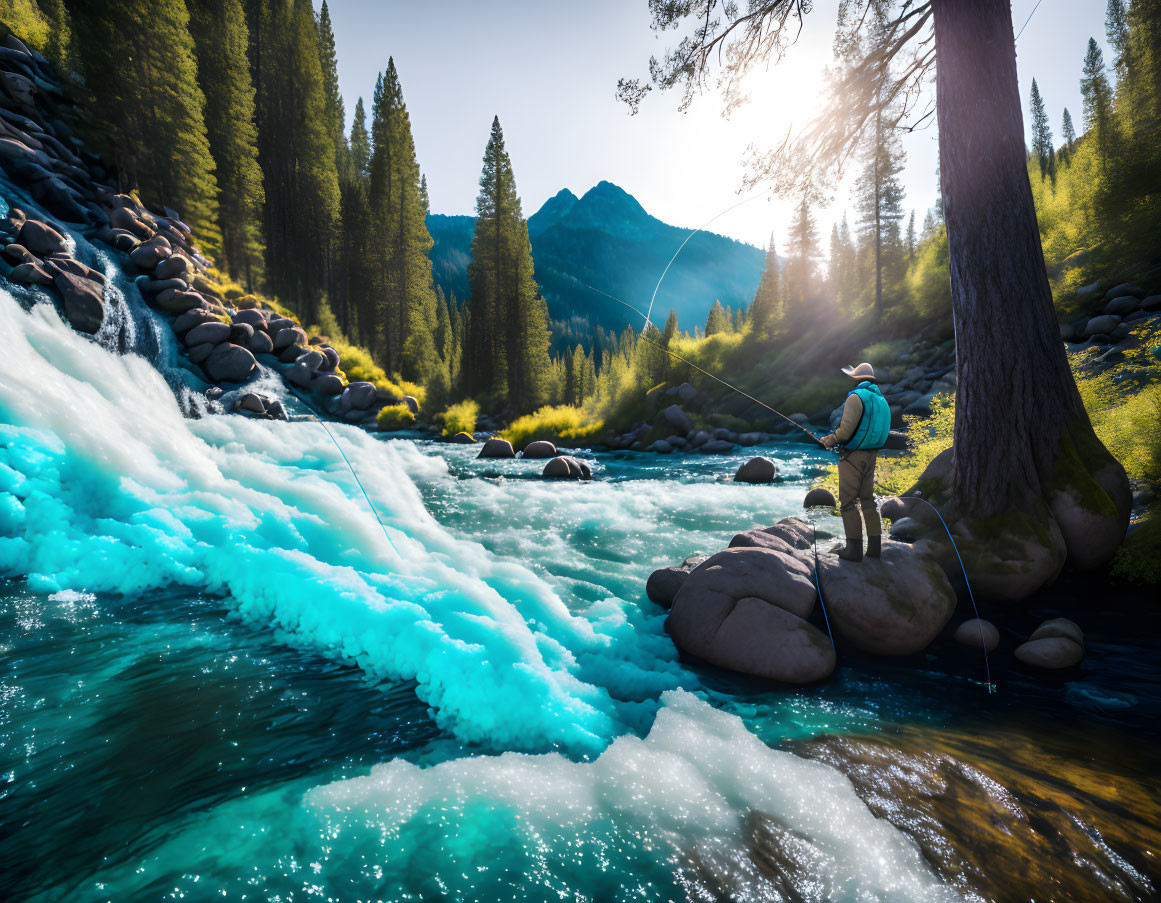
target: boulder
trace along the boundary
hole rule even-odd
[[[749,447],[763,444],[769,441],[769,435],[762,432],[750,432],[739,435],[737,443],[745,447]]]
[[[556,457],[557,453],[556,447],[550,442],[542,440],[537,440],[527,444],[522,453],[522,457],[530,459],[544,459]]]
[[[905,450],[907,447],[907,433],[892,429],[888,434],[884,447],[889,450]]]
[[[230,338],[231,326],[216,319],[212,319],[191,328],[185,337],[184,341],[188,347],[199,344],[208,343],[215,345],[228,341]]]
[[[166,291],[185,291],[189,289],[189,285],[184,279],[174,278],[163,280],[152,279],[147,276],[141,275],[135,281],[146,298],[156,296]]]
[[[664,409],[662,416],[665,422],[678,432],[682,434],[686,434],[692,430],[693,425],[689,417],[678,405],[674,404]]]
[[[880,501],[879,508],[879,512],[882,518],[893,521],[896,521],[906,517],[908,504],[905,500],[898,497],[889,497]]]
[[[343,384],[341,379],[336,375],[332,373],[325,374],[316,374],[312,382],[311,387],[314,392],[324,397],[330,397],[340,395],[343,390]],[[265,334],[256,334],[255,339]]]
[[[252,353],[243,347],[228,343],[224,343],[217,346],[205,361],[204,368],[212,382],[224,382],[239,383],[249,378],[257,368],[257,363]]]
[[[698,452],[705,454],[729,454],[733,449],[735,444],[728,440],[722,439],[712,439],[699,447]]]
[[[266,413],[266,406],[261,396],[255,393],[244,393],[237,401],[234,406],[235,410],[239,410],[248,411],[252,413],[261,414]]]
[[[153,231],[135,215],[129,207],[114,207],[109,216],[109,226],[130,232],[143,241],[147,240],[152,237]]]
[[[765,528],[764,532],[783,539],[793,548],[800,551],[804,551],[812,548],[814,531],[810,524],[798,518],[790,517],[782,520],[770,527]]]
[[[497,438],[489,438],[483,445],[477,457],[480,458],[515,458],[515,453],[511,444],[508,440]]]
[[[92,268],[73,258],[54,255],[45,258],[42,264],[54,277],[58,271],[68,272],[85,279],[97,282],[104,286],[106,279],[104,273]]]
[[[1112,299],[1127,295],[1141,298],[1145,296],[1145,292],[1139,287],[1132,283],[1122,283],[1108,290],[1105,295],[1105,299]]]
[[[678,613],[678,606],[688,610],[713,602],[715,594],[728,596],[735,600],[747,597],[755,597],[784,609],[802,618],[808,617],[813,610],[817,592],[809,565],[794,555],[773,549],[754,547],[735,547],[716,553],[695,569],[674,601],[674,614]]]
[[[655,441],[645,449],[648,451],[660,453],[669,453],[673,451],[673,447],[665,440],[660,439]]]
[[[1142,300],[1137,297],[1132,295],[1123,295],[1114,298],[1107,303],[1102,312],[1107,315],[1114,315],[1123,317],[1128,314],[1138,309]]]
[[[72,327],[80,332],[91,334],[98,332],[104,320],[103,286],[99,283],[81,277],[66,271],[58,271],[53,278],[53,282],[62,299],[65,317]]]
[[[285,329],[299,328],[298,324],[292,319],[283,317],[276,317],[268,320],[268,330],[273,337]]]
[[[476,442],[475,437],[470,433],[462,431],[452,436],[449,441],[460,444],[472,444]]]
[[[303,363],[294,363],[283,375],[284,379],[292,385],[299,388],[306,389],[311,385],[313,372],[308,366]]]
[[[777,468],[775,462],[765,457],[754,457],[743,464],[734,475],[734,481],[755,484],[767,484],[773,482],[777,474]]]
[[[990,652],[997,648],[1000,638],[998,629],[991,622],[981,619],[969,619],[960,624],[956,629],[953,635],[953,640],[960,645],[973,648],[983,648],[986,652]]]
[[[156,273],[156,268],[162,261],[171,256],[172,252],[169,247],[158,242],[150,241],[135,248],[128,254],[134,265],[143,270],[153,271],[157,278],[173,278],[170,276],[162,276]]]
[[[1140,310],[1148,312],[1161,310],[1161,295],[1151,295],[1144,298],[1140,305]]]
[[[38,258],[22,245],[15,243],[10,243],[4,249],[4,255],[11,261],[15,263],[27,263],[36,264],[40,262]]]
[[[8,277],[11,282],[26,285],[53,285],[53,276],[48,273],[46,269],[35,263],[21,263],[12,269]]]
[[[558,456],[549,461],[545,466],[542,472],[542,476],[548,478],[555,478],[585,480],[591,480],[591,470],[587,464],[571,456]]]
[[[375,386],[369,382],[351,382],[344,391],[341,400],[349,409],[358,410],[365,410],[371,407],[376,401]]]
[[[791,555],[795,555],[795,547],[780,535],[768,532],[762,529],[754,529],[734,535],[729,544],[729,548],[768,548]]]
[[[256,330],[260,329],[264,330],[267,329],[267,322],[261,311],[252,308],[235,311],[231,316],[232,322],[248,324]]]
[[[186,259],[180,255],[173,255],[164,258],[159,261],[154,269],[153,274],[155,278],[162,279],[180,277],[184,277],[188,272]]]
[[[1083,648],[1085,647],[1083,631],[1075,622],[1066,618],[1056,618],[1043,621],[1030,636],[1030,640],[1036,640],[1054,637],[1070,639]]]
[[[646,586],[646,595],[653,602],[667,609],[671,607],[674,599],[689,575],[689,570],[683,567],[665,567],[654,571],[648,579]]]
[[[274,399],[267,404],[266,412],[271,418],[286,421],[288,418],[284,406],[278,399]]]
[[[168,289],[157,295],[155,302],[157,307],[165,312],[175,315],[179,315],[191,310],[205,307],[205,299],[198,293],[191,291],[180,291]]]
[[[229,340],[233,343],[248,347],[254,335],[254,329],[251,325],[243,323],[231,323]]]
[[[300,345],[304,347],[308,345],[307,337],[305,331],[299,327],[295,326],[279,329],[276,333],[271,323],[271,333],[273,336],[273,347],[274,351],[279,352],[293,345]]]
[[[187,356],[192,363],[199,364],[203,363],[210,355],[217,346],[215,344],[207,342],[190,347],[187,352]]]
[[[1064,637],[1046,637],[1032,640],[1017,647],[1014,653],[1017,660],[1028,666],[1048,670],[1056,670],[1070,668],[1080,663],[1084,655],[1083,647],[1071,639]]]
[[[858,563],[846,562],[831,554],[820,555],[818,576],[832,627],[854,646],[866,652],[883,655],[907,655],[921,651],[931,643],[951,618],[956,604],[956,596],[937,560],[912,546],[884,539],[880,559],[867,558]]]
[[[1119,316],[1108,314],[1103,314],[1089,320],[1085,327],[1084,335],[1089,338],[1099,335],[1106,334],[1114,330],[1122,320]]]
[[[311,374],[318,370],[327,358],[318,351],[312,349],[301,354],[296,358],[295,365],[305,365]]]
[[[408,395],[404,395],[402,402],[406,405],[413,415],[418,415],[420,410],[420,406],[417,399],[415,397]]]
[[[338,353],[333,347],[328,346],[324,346],[319,349],[327,359],[323,367],[319,369],[330,371],[334,371],[340,366],[340,357]]]
[[[837,507],[837,502],[833,494],[828,490],[820,486],[809,491],[804,498],[803,505],[804,508],[813,508],[817,507],[832,508]]]
[[[699,391],[688,382],[684,382],[677,387],[674,393],[680,404],[690,405],[697,397]]]
[[[308,347],[304,344],[292,344],[274,352],[280,362],[285,363],[292,363],[296,361],[299,356],[307,351]]]
[[[273,352],[273,344],[269,335],[265,332],[255,331],[247,344],[253,354],[268,354]]]
[[[68,252],[68,242],[58,231],[44,223],[28,218],[21,227],[18,236],[18,243],[26,248],[34,255],[38,257],[43,257],[53,253],[64,254]]]

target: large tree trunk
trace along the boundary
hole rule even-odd
[[[1061,500],[1064,494],[1094,516],[1106,536],[1099,558],[1123,538],[1127,484],[1124,473],[1095,437],[1073,380],[1058,330],[1028,176],[1009,0],[934,0],[942,195],[948,235],[958,378],[954,450],[949,470],[945,470],[946,500],[957,518],[995,524],[1016,509],[1033,530],[1043,530],[1052,546],[1059,531],[1070,554],[1081,547],[1094,522],[1078,515]]]

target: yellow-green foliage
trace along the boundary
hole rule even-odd
[[[424,386],[400,378],[398,374],[394,374],[394,382],[398,387],[399,391],[405,395],[409,395],[415,398],[421,408],[422,408],[426,401],[427,391]]]
[[[559,444],[582,444],[596,438],[604,428],[603,422],[584,409],[568,405],[542,407],[532,414],[521,417],[511,424],[502,434],[516,449],[522,449],[531,441],[542,439]]]
[[[936,234],[920,245],[904,280],[909,305],[922,319],[935,315],[950,315],[951,306],[949,257],[946,228],[942,226]]]
[[[952,446],[954,435],[955,401],[953,395],[939,394],[933,398],[931,406],[932,415],[928,418],[906,417],[908,437],[908,449],[905,454],[893,457],[880,456],[876,471],[876,481],[882,493],[899,494],[912,487],[935,457]]]
[[[342,368],[348,379],[353,382],[363,381],[369,382],[390,392],[401,400],[407,393],[388,377],[384,370],[375,363],[369,351],[361,346],[353,345],[337,339],[330,342],[339,355]]]
[[[1082,371],[1076,374],[1076,381],[1095,432],[1105,446],[1121,463],[1130,477],[1153,486],[1161,487],[1161,372],[1161,368],[1154,367],[1153,380],[1143,385],[1119,378],[1126,365],[1122,364],[1099,375],[1088,375]],[[1138,374],[1145,375],[1149,371],[1133,367]],[[1138,355],[1143,361],[1149,356]]]
[[[479,411],[479,404],[470,398],[446,409],[437,416],[436,420],[442,423],[442,433],[443,437],[449,437],[461,432],[474,433],[476,428],[476,422]]]
[[[416,418],[408,406],[404,404],[390,405],[381,408],[377,416],[377,424],[380,430],[394,430],[405,429],[415,424]]]
[[[1155,503],[1150,506],[1142,523],[1137,527],[1118,551],[1112,567],[1113,572],[1134,582],[1145,584],[1161,584],[1161,504]]]
[[[34,0],[0,0],[0,21],[11,29],[15,35],[38,51],[44,51],[49,40],[50,24]]]
[[[1099,222],[1094,206],[1102,181],[1102,169],[1097,158],[1093,141],[1080,141],[1074,150],[1069,163],[1058,167],[1055,183],[1049,178],[1041,178],[1038,162],[1034,156],[1029,161],[1029,173],[1046,262],[1052,268],[1076,252],[1100,243]]]

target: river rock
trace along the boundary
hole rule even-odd
[[[24,263],[39,264],[40,260],[26,248],[22,245],[17,243],[9,243],[4,249],[4,254],[8,259],[17,264]]]
[[[882,518],[893,521],[896,521],[906,517],[908,503],[898,497],[889,497],[880,501],[879,508],[879,512]]]
[[[95,334],[103,324],[105,311],[102,286],[97,282],[88,280],[66,271],[58,271],[53,278],[53,282],[63,301],[65,317],[73,328],[82,333]]]
[[[53,276],[48,273],[46,269],[35,263],[21,263],[12,269],[8,277],[11,282],[26,285],[53,285]]]
[[[343,384],[341,379],[336,375],[332,373],[326,374],[316,374],[316,375],[311,385],[312,391],[324,397],[330,397],[339,395],[343,390]],[[255,339],[256,339],[264,334],[256,334]]]
[[[340,364],[340,357],[337,351],[333,347],[327,346],[323,346],[319,348],[320,352],[324,354],[326,362],[320,369],[328,372],[336,370]]]
[[[410,395],[405,395],[401,401],[406,405],[413,415],[419,415],[420,407],[418,400],[414,397]]]
[[[207,342],[216,345],[228,341],[230,337],[231,327],[214,318],[191,328],[185,337],[186,346],[191,346]]]
[[[1058,670],[1072,667],[1080,663],[1084,655],[1083,647],[1071,639],[1065,637],[1057,636],[1031,640],[1017,647],[1014,653],[1017,660],[1026,665],[1047,670]]]
[[[826,489],[821,487],[816,487],[808,492],[804,498],[803,505],[804,508],[813,508],[817,507],[830,508],[838,507],[833,493]]]
[[[689,405],[698,397],[698,390],[688,382],[684,382],[675,389],[674,393],[681,404]]]
[[[304,344],[294,344],[283,348],[274,352],[281,363],[294,363],[300,355],[306,352],[309,348]]]
[[[1139,287],[1132,283],[1122,283],[1113,287],[1106,292],[1105,297],[1110,299],[1128,295],[1140,298],[1145,297],[1145,292]]]
[[[133,234],[143,241],[150,239],[153,235],[153,231],[131,210],[127,207],[114,207],[109,216],[109,225],[114,228],[124,230]]]
[[[738,444],[745,447],[749,447],[763,444],[769,441],[769,435],[762,432],[747,432],[738,436]]]
[[[728,440],[722,439],[712,439],[699,447],[699,452],[705,454],[729,454],[733,449],[735,444]]]
[[[772,483],[776,477],[777,471],[775,462],[765,457],[754,457],[742,465],[734,475],[734,481],[755,484],[765,484]]]
[[[254,335],[254,328],[248,324],[231,323],[230,328],[230,332],[229,341],[247,348]]]
[[[544,459],[556,457],[557,453],[556,447],[550,442],[542,440],[537,440],[528,444],[524,449],[522,453],[524,458],[533,459]]]
[[[1119,316],[1108,314],[1103,314],[1089,320],[1085,327],[1085,336],[1089,338],[1099,335],[1111,332],[1118,326],[1121,321]]]
[[[275,333],[272,328],[273,340],[273,347],[274,351],[279,352],[293,345],[300,345],[304,347],[308,345],[307,337],[305,331],[299,327],[295,326],[280,329]]]
[[[55,255],[44,258],[43,265],[54,277],[58,271],[68,272],[85,279],[104,285],[106,281],[105,274],[73,258]]]
[[[666,423],[667,423],[680,433],[685,434],[691,431],[693,426],[689,417],[677,404],[668,406],[663,412],[663,417]]]
[[[792,555],[769,548],[745,547],[724,550],[713,555],[693,571],[673,604],[696,608],[706,601],[715,593],[727,595],[734,599],[752,596],[783,608],[802,618],[808,617],[814,606],[816,591],[809,564]]]
[[[340,404],[354,410],[365,410],[371,407],[376,401],[375,386],[369,382],[354,382],[348,384],[343,393]]]
[[[160,260],[156,265],[153,272],[154,278],[163,279],[178,277],[184,277],[188,272],[186,259],[179,255],[172,255]]]
[[[261,397],[255,393],[244,393],[235,404],[235,409],[238,410],[248,411],[252,413],[262,414],[266,412],[266,407]]]
[[[273,344],[269,335],[265,332],[255,331],[247,344],[253,354],[268,354],[273,352]]]
[[[312,349],[305,352],[296,358],[295,365],[303,365],[308,368],[309,372],[312,374],[319,369],[326,359],[324,355],[317,351]]]
[[[1043,621],[1030,636],[1030,640],[1037,640],[1052,637],[1060,637],[1072,640],[1084,649],[1085,644],[1083,630],[1073,621],[1066,618],[1056,618]]]
[[[587,464],[571,456],[558,456],[548,462],[542,472],[542,476],[548,478],[557,478],[587,480],[591,480],[591,470]]]
[[[68,242],[58,231],[44,223],[28,218],[21,227],[18,237],[18,242],[39,258],[54,253],[64,254],[68,252]]]
[[[205,299],[198,293],[191,291],[179,291],[172,289],[167,289],[156,296],[155,303],[158,308],[173,315],[179,315],[191,310],[204,307]]]
[[[791,517],[783,519],[772,526],[765,528],[763,532],[781,538],[793,548],[800,551],[811,549],[813,544],[813,529],[810,524],[796,517]]]
[[[476,441],[475,437],[470,433],[465,431],[461,431],[452,436],[449,441],[458,444],[474,444]]]
[[[480,458],[515,458],[515,453],[511,444],[509,441],[501,438],[489,438],[483,445],[477,457]]]
[[[251,308],[247,309],[237,310],[231,314],[231,318],[234,323],[244,323],[249,325],[256,330],[261,329],[266,330],[268,326],[266,319],[260,310]]]
[[[172,276],[163,276],[156,273],[156,268],[162,261],[171,256],[172,252],[168,246],[151,241],[140,245],[132,250],[129,255],[132,262],[140,269],[153,272],[157,278],[172,278]]]
[[[1140,306],[1140,311],[1151,312],[1161,310],[1161,295],[1149,295],[1142,300]]]
[[[785,538],[762,529],[755,529],[736,534],[730,541],[729,548],[744,548],[751,547],[772,549],[791,555],[795,554],[795,549]]]
[[[306,389],[311,385],[313,372],[305,363],[297,362],[287,370],[283,374],[284,379],[292,385],[299,388]]]
[[[205,362],[204,369],[212,381],[238,383],[248,379],[258,366],[252,353],[245,348],[227,342],[216,347]]]
[[[217,346],[212,343],[206,342],[188,348],[187,355],[190,361],[196,364],[201,364],[207,359]]]
[[[667,609],[671,607],[674,599],[690,574],[686,567],[665,567],[653,571],[646,584],[646,595],[653,602]]]
[[[997,648],[1000,638],[999,632],[995,625],[985,619],[969,619],[960,624],[956,629],[953,635],[953,640],[960,645],[973,648],[982,648],[987,652],[993,651]]]
[[[848,641],[863,651],[883,655],[906,655],[921,651],[933,641],[953,615],[956,602],[955,594],[937,560],[912,546],[884,539],[881,559],[867,558],[857,563],[843,561],[833,554],[820,554],[818,574],[831,625]]]
[[[655,441],[646,448],[647,451],[665,454],[673,452],[673,446],[665,440],[660,439]]]
[[[1139,308],[1141,299],[1131,295],[1123,295],[1114,298],[1107,303],[1102,312],[1107,315],[1115,315],[1123,317]]]

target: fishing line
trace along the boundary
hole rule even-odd
[[[655,330],[660,331],[656,325],[646,317],[646,324],[638,338],[706,376],[725,386],[736,393],[748,399],[781,418],[791,425],[805,433],[821,445],[821,440],[814,434],[789,417],[756,398],[741,390],[724,380],[708,372],[660,344],[656,343],[645,337],[645,332],[651,325]],[[639,309],[612,295],[581,282],[582,286],[625,306],[639,315],[645,316]]]
[[[340,454],[346,464],[380,526],[385,537],[398,558],[402,561],[403,557],[399,552],[394,542],[391,538],[384,523],[352,464],[334,435],[323,420],[311,411],[311,415],[323,428]]]
[[[812,514],[808,512],[808,516],[812,529],[812,540],[814,563],[814,579],[818,596],[824,619],[833,649],[837,652],[823,597],[819,580],[818,571],[817,530],[815,522]]]
[[[665,267],[656,285],[651,298],[647,313],[643,314],[646,325],[651,323],[651,311],[656,297],[662,282],[671,266],[688,242],[696,235],[717,219],[740,206],[764,195],[758,194],[752,194],[751,196],[736,203],[712,217],[687,236]],[[643,331],[647,326],[643,326]]]

